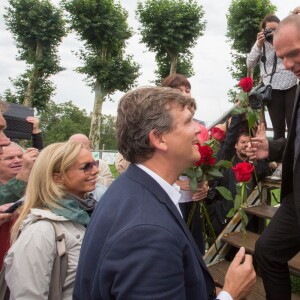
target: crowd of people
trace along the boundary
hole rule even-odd
[[[66,141],[43,146],[42,134],[39,129],[38,119],[31,117],[26,120],[33,124],[32,137],[32,147],[25,149],[5,136],[6,121],[3,116],[8,104],[0,100],[0,262],[7,286],[6,299],[211,299],[229,300],[245,298],[254,287],[256,276],[251,255],[246,254],[242,246],[235,255],[227,272],[222,290],[217,287],[203,259],[206,245],[203,236],[201,216],[194,214],[193,227],[187,228],[187,220],[194,202],[205,201],[215,231],[218,235],[224,228],[228,220],[227,215],[233,204],[222,197],[214,187],[222,185],[236,194],[236,179],[231,168],[223,171],[223,177],[218,180],[199,182],[195,191],[191,191],[189,179],[181,174],[200,159],[198,144],[202,145],[211,137],[204,123],[194,118],[196,104],[191,95],[191,85],[187,78],[180,74],[173,74],[164,79],[159,87],[138,88],[125,94],[119,102],[116,126],[116,137],[119,151],[115,163],[120,176],[114,178],[107,163],[100,159],[94,160],[88,137],[80,133],[74,134]],[[252,161],[256,171],[256,177],[252,177],[248,183],[248,194],[252,191],[260,179],[268,175],[270,160],[282,162],[281,206],[257,242],[254,257],[262,275],[267,299],[291,299],[291,287],[287,262],[300,250],[300,207],[298,185],[300,134],[299,89],[296,81],[300,78],[300,22],[297,8],[292,15],[280,22],[276,16],[268,14],[262,22],[256,42],[247,58],[248,67],[259,64],[263,83],[268,84],[272,76],[272,99],[268,106],[274,130],[274,141],[268,141],[263,123],[258,125],[256,135],[251,137],[243,114],[232,115],[228,121],[219,125],[225,136],[217,156],[217,160],[230,160],[233,166],[241,162]],[[266,29],[273,36],[266,41]],[[21,206],[14,211],[8,210],[17,204]],[[285,137],[285,123],[288,129],[288,138]]]

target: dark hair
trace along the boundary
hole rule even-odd
[[[182,109],[187,106],[194,113],[195,102],[193,98],[185,98],[182,94],[171,88],[157,87],[144,87],[126,93],[119,102],[116,124],[116,132],[118,148],[119,152],[123,155],[126,160],[133,163],[140,163],[152,157],[155,150],[149,140],[149,135],[152,129],[158,134],[170,132],[173,130],[173,123],[174,121],[170,112],[175,105],[179,105]]]
[[[244,136],[250,137],[249,133],[246,131],[241,131],[238,135],[236,141],[236,143],[238,143],[241,137]]]
[[[161,86],[164,87],[179,88],[182,86],[189,87],[187,88],[191,89],[191,85],[187,78],[184,75],[180,74],[174,74],[168,76],[162,81]]]
[[[266,24],[272,22],[280,23],[280,19],[275,15],[271,14],[267,14],[261,22],[260,25],[260,29],[264,29],[266,28]]]

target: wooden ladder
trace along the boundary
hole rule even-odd
[[[241,221],[238,213],[230,221],[218,237],[214,245],[212,245],[206,253],[204,259],[214,279],[217,286],[223,287],[225,275],[230,264],[230,252],[241,247],[243,244],[243,234],[241,231]],[[278,208],[270,205],[271,201],[271,197],[270,190],[281,187],[281,182],[276,182],[265,179],[256,187],[248,198],[246,204],[247,208],[245,209],[249,218],[254,217],[258,218],[258,232],[246,231],[246,243],[245,247],[247,253],[253,254],[255,248],[255,244],[261,233],[265,228],[268,220],[272,218]],[[257,281],[252,293],[246,298],[250,300],[257,300],[266,299],[261,276],[257,276]],[[300,251],[293,259],[289,261],[289,265],[290,273],[297,276],[300,276]],[[292,294],[292,300],[300,299],[300,294]]]

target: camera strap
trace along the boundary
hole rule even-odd
[[[263,44],[263,54],[261,58],[261,60],[263,63],[265,72],[267,76],[270,76],[270,80],[269,83],[271,84],[274,73],[275,75],[277,64],[277,56],[275,51],[273,62],[273,66],[272,71],[269,75],[267,72],[266,67],[266,53],[265,44]]]

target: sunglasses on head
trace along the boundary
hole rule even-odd
[[[85,174],[89,174],[93,169],[93,168],[95,165],[98,169],[99,165],[99,160],[97,160],[95,161],[86,163],[82,168],[79,169],[82,170]]]

